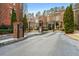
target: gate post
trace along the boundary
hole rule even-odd
[[[13,34],[14,38],[19,38],[24,37],[24,27],[22,22],[14,22],[13,25]]]

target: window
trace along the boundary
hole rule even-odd
[[[15,3],[12,4],[15,6]]]

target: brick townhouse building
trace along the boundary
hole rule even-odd
[[[60,28],[58,29],[63,29],[64,28],[63,19],[64,14],[65,10],[59,10],[61,11],[57,11],[53,13],[48,15],[47,18],[48,25],[49,23],[52,29],[53,24],[55,29],[57,29],[58,26]],[[59,25],[56,25],[57,24]]]
[[[23,13],[23,4],[21,3],[0,3],[0,25],[4,24],[5,25],[10,25],[11,23],[11,18],[12,10],[14,7],[15,12],[16,10],[17,19],[20,20],[21,20]]]

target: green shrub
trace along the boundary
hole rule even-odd
[[[0,29],[0,34],[3,34],[12,33],[13,29]]]
[[[13,27],[11,26],[1,25],[0,28],[0,34],[2,34],[13,33]]]

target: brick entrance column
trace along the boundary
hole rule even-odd
[[[13,25],[13,34],[14,38],[17,38],[24,37],[24,30],[23,23],[21,22],[14,22]]]

